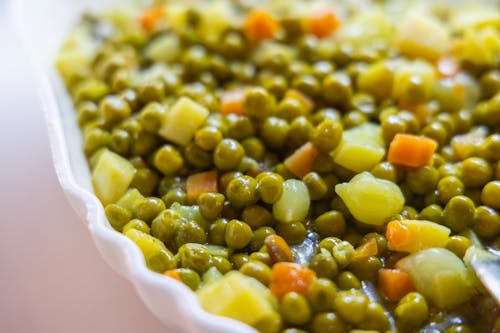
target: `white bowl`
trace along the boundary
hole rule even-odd
[[[82,148],[82,140],[71,101],[59,76],[54,68],[54,60],[59,47],[84,10],[97,10],[121,5],[119,0],[39,0],[35,1],[19,0],[12,2],[12,12],[18,29],[30,56],[34,74],[47,124],[54,165],[58,178],[72,206],[86,224],[97,247],[107,263],[118,273],[131,282],[148,308],[163,322],[170,332],[202,333],[257,333],[254,329],[240,322],[206,313],[200,306],[194,293],[184,285],[147,269],[141,252],[132,241],[112,229],[107,220],[102,206],[92,191],[89,172]]]

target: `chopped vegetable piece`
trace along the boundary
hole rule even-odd
[[[126,191],[132,181],[136,170],[131,163],[119,155],[108,150],[106,150],[101,154],[97,163],[92,173],[92,183],[96,194],[103,204],[104,205],[116,202]]]
[[[378,252],[378,248],[376,238],[372,238],[355,249],[354,259],[359,258],[367,258],[372,256],[376,256]]]
[[[381,225],[385,223],[389,217],[400,212],[404,205],[404,197],[401,191],[397,185],[390,181],[376,178],[368,172],[364,172],[352,178],[349,183],[343,183],[335,186],[335,190],[347,207],[352,215],[361,222],[373,225]]]
[[[426,137],[408,134],[396,134],[390,144],[387,159],[390,163],[412,167],[421,167],[430,164],[434,153],[437,147],[437,142],[432,139]]]
[[[166,11],[164,6],[157,5],[159,6],[155,6],[145,9],[140,18],[140,24],[143,29],[148,32],[152,32],[159,28],[160,23],[165,19],[166,15]]]
[[[159,134],[166,139],[183,146],[188,144],[194,136],[195,132],[202,124],[208,116],[209,112],[205,107],[187,97],[180,97],[165,115],[162,126],[159,131]]]
[[[273,265],[272,269],[271,280],[269,287],[273,295],[280,299],[286,294],[293,291],[306,296],[309,287],[315,278],[315,273],[310,269],[301,265],[293,263],[280,262]]]
[[[422,220],[408,220],[396,221],[397,220],[389,222],[387,226],[386,236],[388,243],[389,249],[395,251],[408,252],[412,253],[426,248],[437,247],[445,247],[449,239],[450,229],[445,226],[433,222]]]
[[[278,221],[286,223],[298,222],[302,222],[308,214],[310,205],[310,196],[306,185],[302,181],[294,179],[290,179],[283,182],[282,189],[282,193],[280,197],[273,205],[273,215]]]
[[[173,269],[165,271],[164,275],[171,278],[176,280],[180,282],[182,282],[182,280],[179,274],[175,269]]]
[[[292,99],[297,101],[301,106],[303,110],[303,114],[308,115],[313,110],[314,106],[314,102],[307,96],[303,93],[298,90],[294,89],[289,89],[285,94],[284,99]]]
[[[323,9],[325,10],[318,11],[307,17],[305,24],[307,32],[314,35],[319,38],[323,38],[329,36],[339,28],[341,24],[340,19],[334,11],[330,9]]]
[[[190,175],[187,179],[186,184],[186,193],[187,199],[189,204],[195,204],[199,196],[203,193],[211,192],[216,193],[218,192],[218,176],[216,171],[208,171]]]
[[[243,90],[230,90],[232,91],[225,91],[221,98],[220,110],[221,114],[226,115],[231,114],[242,115],[244,112],[244,98],[245,94]]]
[[[314,161],[318,153],[317,149],[311,142],[307,142],[296,150],[292,155],[285,159],[284,164],[295,176],[301,178],[311,171]]]
[[[260,41],[265,39],[272,38],[277,32],[279,28],[279,24],[268,11],[260,9],[254,9],[247,16],[243,25],[243,29],[248,38],[255,41]]]
[[[270,235],[265,239],[264,243],[271,258],[274,263],[279,262],[294,262],[293,255],[290,248],[286,242],[281,236],[275,235]]]
[[[166,247],[164,243],[156,238],[137,229],[132,228],[127,230],[124,234],[136,244],[142,252],[147,265],[150,269],[159,273],[163,273],[168,270],[176,268],[176,261],[174,256]]]
[[[465,134],[459,135],[454,136],[451,141],[451,145],[455,154],[460,159],[458,160],[463,160],[471,156],[476,150],[481,147],[486,138],[487,132],[486,128],[482,127],[478,127]]]
[[[398,301],[410,292],[415,291],[415,287],[411,279],[409,274],[405,272],[398,269],[380,269],[378,276],[378,285],[383,293],[389,300],[394,301]]]
[[[134,188],[130,188],[132,189],[127,190],[127,192],[115,203],[122,207],[130,211],[132,211],[134,207],[134,203],[136,200],[144,198],[144,197],[140,192],[140,191]]]

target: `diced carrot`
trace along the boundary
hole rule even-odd
[[[398,301],[410,292],[415,290],[415,287],[410,277],[407,273],[397,269],[380,269],[378,273],[378,284],[380,289],[387,298],[392,301]]]
[[[320,11],[314,13],[306,19],[305,26],[307,32],[314,35],[319,38],[324,38],[329,36],[340,27],[341,23],[339,18],[333,10],[329,9]]]
[[[182,280],[178,272],[174,269],[170,270],[168,270],[163,274],[166,276],[176,280],[182,282]]]
[[[373,238],[370,239],[370,240],[364,243],[358,247],[356,248],[354,258],[366,258],[377,255],[378,251],[377,241]]]
[[[284,99],[288,99],[287,98],[296,100],[303,108],[305,114],[309,114],[312,110],[314,108],[314,104],[312,100],[307,96],[298,90],[294,89],[288,89],[284,96]]]
[[[218,179],[216,171],[208,171],[191,175],[187,178],[186,185],[186,195],[188,203],[192,204],[196,203],[197,198],[203,193],[210,192],[218,192]]]
[[[390,144],[387,159],[390,163],[412,167],[421,167],[430,164],[434,153],[438,145],[434,140],[426,137],[408,134],[402,134],[400,133],[395,135]]]
[[[280,262],[273,265],[271,276],[271,281],[269,286],[271,293],[279,299],[289,292],[296,292],[303,295],[306,295],[309,288],[315,277],[315,273],[311,269],[295,263]]]
[[[391,248],[398,249],[407,247],[412,241],[412,234],[408,226],[407,226],[401,221],[396,220],[388,223],[386,231],[386,237],[388,241],[391,245]]]
[[[388,242],[388,248],[393,251],[406,252],[413,253],[428,248],[434,248],[445,247],[449,240],[449,235],[451,231],[448,227],[434,222],[423,220],[397,220],[389,222],[386,231],[386,238]]]
[[[275,235],[271,235],[265,238],[264,243],[271,258],[274,263],[279,262],[294,262],[294,258],[290,248],[286,242],[281,236]]]
[[[143,29],[148,32],[152,32],[156,30],[161,22],[165,19],[166,12],[164,6],[154,6],[146,9],[142,14],[140,18],[140,24]]]
[[[459,73],[461,69],[458,61],[456,58],[449,56],[446,55],[441,57],[436,60],[435,66],[437,74],[441,77],[452,77]]]
[[[220,111],[222,115],[234,114],[239,115],[243,115],[244,95],[244,90],[232,90],[224,92],[221,98]]]
[[[293,173],[297,177],[301,178],[311,171],[314,160],[318,153],[317,149],[311,142],[307,142],[296,150],[290,156],[285,159],[284,163],[285,167]]]
[[[277,32],[279,28],[279,24],[278,23],[269,12],[261,9],[254,9],[249,13],[244,22],[243,26],[243,30],[248,38],[254,41],[261,41],[265,39],[272,38]]]

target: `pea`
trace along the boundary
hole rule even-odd
[[[185,268],[180,268],[176,269],[176,271],[179,275],[183,283],[187,285],[191,290],[196,291],[200,285],[201,281],[200,277],[197,272],[191,269]]]
[[[441,203],[446,204],[452,197],[464,194],[464,186],[462,182],[458,178],[454,176],[447,176],[441,179],[440,179],[437,185],[437,188],[439,192],[439,199]]]
[[[382,131],[385,142],[387,143],[391,142],[395,135],[399,133],[404,133],[408,132],[407,126],[405,121],[398,115],[390,115],[381,120],[381,125]]]
[[[354,256],[355,252],[353,245],[350,243],[346,241],[342,241],[336,244],[335,244],[332,250],[332,254],[335,259],[340,267],[341,268],[343,268],[349,265],[352,260]]]
[[[303,223],[299,222],[293,222],[289,223],[278,223],[276,226],[276,230],[277,234],[284,238],[289,245],[293,245],[301,243],[306,237],[307,232],[306,228]]]
[[[235,253],[237,254],[233,254],[230,258],[231,263],[232,263],[234,268],[239,270],[245,263],[249,262],[249,257],[247,254],[243,253]]]
[[[417,219],[418,215],[418,213],[416,209],[410,206],[404,206],[400,213],[400,215],[407,219]]]
[[[252,251],[256,251],[260,249],[264,244],[265,239],[270,235],[274,235],[275,233],[274,229],[270,227],[260,227],[254,231],[253,237],[249,245]]]
[[[86,156],[90,156],[102,148],[109,147],[111,144],[111,135],[109,132],[99,128],[93,128],[85,131],[84,135],[83,144],[83,148]]]
[[[132,188],[136,188],[140,191],[142,195],[147,196],[151,196],[156,188],[159,182],[159,178],[158,174],[154,171],[148,168],[138,168],[134,176],[130,185]]]
[[[196,243],[201,244],[205,243],[207,239],[207,235],[205,231],[197,222],[192,220],[182,221],[179,225],[176,231],[172,242],[171,243],[172,248],[179,249],[183,245],[187,243]]]
[[[480,77],[481,91],[483,98],[490,98],[494,96],[500,89],[500,70],[497,69],[493,69],[486,72]]]
[[[222,274],[226,274],[228,272],[232,270],[232,265],[230,261],[226,258],[219,256],[212,256],[211,260],[211,264]]]
[[[497,236],[500,232],[500,216],[498,212],[491,208],[487,206],[480,206],[475,209],[474,218],[474,225],[473,230],[481,237],[489,238]]]
[[[351,128],[356,127],[368,121],[368,117],[363,113],[359,111],[355,110],[353,110],[345,114],[342,121],[345,128]]]
[[[464,160],[462,164],[462,175],[461,179],[466,187],[480,187],[484,186],[487,182],[491,180],[493,174],[493,170],[487,161],[481,158],[477,157],[471,157]]]
[[[265,333],[275,333],[279,332],[282,327],[282,319],[278,312],[272,312],[267,316],[266,316],[255,323],[253,326],[257,331]]]
[[[210,262],[211,258],[209,249],[205,246],[200,244],[188,243],[181,246],[178,251],[177,256],[179,264],[183,268],[188,268],[193,270],[202,275],[210,266]]]
[[[300,294],[295,292],[290,292],[285,294],[280,303],[280,312],[283,319],[286,322],[293,325],[302,325],[306,324],[310,320],[312,316],[312,312],[306,298]]]
[[[447,203],[443,211],[443,223],[451,229],[456,232],[458,232],[473,224],[475,207],[474,208],[474,204],[470,198],[463,196],[455,196]]]
[[[133,219],[131,220],[123,226],[122,232],[125,233],[129,230],[131,229],[135,229],[143,232],[147,234],[150,234],[150,229],[146,222],[143,221],[138,219]]]
[[[127,102],[118,96],[111,95],[104,98],[101,102],[99,106],[104,122],[108,126],[114,125],[130,116],[131,112],[131,109]]]
[[[249,255],[248,257],[250,261],[257,261],[261,262],[270,267],[272,266],[273,262],[270,255],[266,252],[258,251],[259,252],[254,252]]]
[[[273,75],[268,78],[264,81],[262,85],[266,90],[272,94],[277,98],[282,98],[286,91],[288,87],[288,82],[284,76],[273,73]]]
[[[241,176],[235,178],[230,181],[227,187],[226,192],[226,196],[230,203],[236,207],[243,207],[251,205],[255,203],[258,199],[257,185],[257,181],[253,178],[249,176]]]
[[[176,268],[176,261],[174,256],[168,249],[162,249],[145,258],[147,267],[156,272],[163,273],[167,270]]]
[[[272,149],[278,149],[283,147],[287,139],[290,126],[286,120],[280,118],[274,117],[267,117],[264,121],[262,125],[260,135],[263,141],[266,145]]]
[[[244,154],[244,150],[240,143],[233,139],[224,139],[215,147],[213,158],[215,166],[220,170],[224,171],[236,169],[240,163],[243,158]]]
[[[328,237],[321,239],[321,240],[319,244],[319,248],[322,248],[327,250],[330,252],[333,250],[334,246],[341,242],[342,240],[336,237]]]
[[[321,93],[321,86],[319,81],[314,75],[310,74],[304,74],[297,76],[293,79],[292,84],[293,87],[298,90],[309,96],[314,97]]]
[[[311,325],[311,329],[313,333],[347,333],[348,331],[347,325],[342,318],[333,312],[324,312],[316,314],[313,318]]]
[[[272,214],[265,207],[258,205],[252,205],[248,206],[243,210],[241,218],[246,223],[254,230],[262,227],[270,225],[272,222]]]
[[[322,82],[322,95],[325,100],[333,106],[340,107],[344,109],[349,106],[352,93],[351,81],[348,75],[344,73],[340,72],[336,72],[326,76]]]
[[[261,177],[257,179],[258,183],[258,192],[260,197],[262,201],[266,203],[271,204],[275,203],[281,196],[283,189],[282,185],[284,180],[279,174],[273,173],[267,173]]]
[[[194,142],[189,142],[186,146],[184,150],[184,156],[187,163],[197,169],[206,169],[212,166],[213,161],[212,160],[212,153],[204,150],[197,146]]]
[[[254,126],[249,118],[245,116],[239,116],[231,114],[227,116],[228,122],[228,126],[227,137],[240,141],[247,138],[255,136],[255,130]]]
[[[264,157],[266,151],[266,147],[265,146],[259,138],[255,137],[251,137],[246,139],[241,142],[242,147],[243,146],[245,153],[245,155],[258,161],[261,161]]]
[[[454,235],[449,238],[447,245],[446,243],[446,248],[451,251],[456,255],[462,259],[465,254],[466,250],[472,245],[472,242],[466,237],[464,236]]]
[[[309,267],[315,272],[317,276],[321,278],[325,278],[334,279],[338,272],[339,271],[338,266],[335,260],[329,251],[323,248],[310,260]]]
[[[77,117],[80,128],[83,128],[85,124],[89,123],[93,121],[98,119],[100,113],[99,109],[95,103],[90,101],[85,101],[81,103],[80,103],[77,108],[77,112],[78,116]]]
[[[225,241],[228,247],[235,249],[241,249],[247,246],[250,242],[253,236],[251,228],[245,223],[238,220],[234,219],[229,221],[226,228],[225,233]]]
[[[400,182],[402,178],[402,173],[401,169],[389,162],[386,161],[384,162],[379,163],[372,168],[371,172],[376,178],[385,179],[393,182],[396,183]]]
[[[313,224],[313,228],[322,238],[327,237],[338,237],[342,235],[345,231],[346,227],[346,223],[344,217],[340,212],[335,210],[331,210],[319,216],[314,220]]]
[[[303,181],[307,187],[308,189],[311,200],[318,200],[322,198],[326,194],[327,190],[327,186],[325,182],[319,174],[315,172],[310,172],[303,177]]]
[[[305,111],[302,104],[298,100],[290,98],[284,98],[279,104],[276,111],[275,115],[278,117],[290,122],[297,118],[297,117],[305,115]]]
[[[465,325],[452,325],[443,332],[446,333],[472,333],[474,332],[469,326]]]
[[[159,144],[159,137],[145,131],[140,131],[135,140],[132,144],[131,150],[131,154],[134,155],[145,156],[151,153],[156,149]]]
[[[379,233],[373,232],[364,235],[361,241],[361,244],[363,244],[371,240],[371,239],[375,239],[375,240],[377,244],[377,255],[382,255],[387,251],[388,247],[387,240],[385,236]]]
[[[170,209],[165,209],[152,221],[151,226],[151,234],[155,237],[163,241],[164,243],[169,244],[174,236],[182,221],[180,214]]]
[[[398,324],[399,323],[413,327],[417,327],[427,320],[429,313],[429,309],[425,297],[419,293],[415,292],[410,292],[401,299],[398,304],[395,310],[395,313]]]
[[[365,317],[359,326],[362,329],[368,330],[383,331],[387,331],[390,325],[389,319],[388,318],[384,311],[384,309],[381,304],[374,302],[370,302],[367,307]]]
[[[306,333],[308,332],[301,329],[295,328],[288,328],[283,330],[279,333]]]
[[[161,101],[165,96],[165,87],[164,82],[158,79],[154,79],[156,80],[151,80],[139,85],[138,90],[138,98],[142,103],[146,103],[156,101]]]
[[[406,181],[411,191],[416,194],[426,194],[434,190],[438,182],[438,171],[432,166],[426,166],[422,167],[408,170],[407,174]]]
[[[225,235],[226,229],[228,222],[228,220],[223,218],[219,218],[209,226],[208,237],[209,242],[210,244],[219,245],[225,245]]]
[[[491,181],[486,184],[483,188],[481,194],[481,200],[483,204],[488,206],[494,209],[500,209],[500,180],[494,180],[496,181]]]
[[[361,287],[361,283],[359,280],[352,272],[348,271],[343,271],[337,276],[336,280],[336,284],[341,290],[360,289]]]
[[[172,204],[176,202],[180,204],[185,204],[187,201],[186,193],[180,188],[173,188],[163,195],[161,199],[164,201],[166,207],[170,207]]]
[[[275,98],[264,89],[260,87],[250,88],[251,89],[246,90],[244,100],[243,110],[244,114],[253,119],[259,120],[263,120],[273,113],[276,106]]]
[[[161,199],[154,197],[144,197],[146,198],[139,199],[134,202],[133,213],[135,217],[149,223],[162,211],[166,208],[164,203]]]
[[[121,232],[124,226],[132,217],[132,213],[128,210],[116,204],[108,204],[105,208],[105,213],[108,220],[111,226],[117,231]]]
[[[339,315],[345,320],[350,323],[355,324],[360,324],[365,318],[367,314],[368,307],[369,301],[368,297],[359,291],[354,289],[346,291],[339,291],[336,295],[334,299],[334,308]]]
[[[207,192],[208,193],[203,193],[198,197],[197,202],[202,216],[209,220],[213,220],[221,214],[223,207],[225,199],[224,195],[219,193],[215,193]]]
[[[360,279],[363,280],[371,281],[373,282],[377,280],[378,274],[378,270],[382,267],[382,263],[380,259],[374,256],[362,258],[354,258],[351,262],[348,269]]]
[[[480,153],[482,157],[490,161],[496,161],[500,160],[500,134],[496,133],[495,134],[489,135],[484,141],[480,148],[479,154]]]
[[[239,270],[242,273],[246,275],[254,278],[263,284],[263,285],[268,286],[270,282],[271,278],[271,268],[265,264],[259,261],[249,261],[244,263]]]
[[[442,207],[436,204],[432,204],[428,206],[427,206],[420,211],[419,215],[419,219],[433,221],[431,222],[441,223],[442,219],[443,210]]]
[[[118,95],[122,98],[122,99],[128,103],[132,111],[133,112],[137,111],[139,106],[139,100],[137,92],[134,90],[129,88],[124,90]]]
[[[329,279],[325,278],[316,278],[312,283],[309,288],[307,292],[307,298],[312,308],[316,312],[327,311],[331,311],[333,306],[333,300],[337,292],[335,284]]]
[[[222,134],[218,128],[211,126],[206,126],[196,131],[195,135],[194,140],[197,146],[204,150],[209,151],[214,150],[217,145],[221,142],[223,138]]]
[[[296,149],[304,144],[308,141],[312,134],[313,130],[313,126],[307,118],[303,116],[299,116],[291,121],[290,126],[288,133],[287,144],[290,149]]]
[[[150,102],[141,110],[140,115],[139,121],[143,129],[151,133],[157,133],[160,128],[162,124],[163,118],[165,111],[163,105],[157,102]]]

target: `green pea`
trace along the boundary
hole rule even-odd
[[[214,193],[206,192],[208,193],[203,193],[198,197],[197,202],[202,216],[209,220],[213,220],[221,214],[223,207],[225,198],[223,194],[218,193]]]
[[[222,141],[223,137],[221,131],[215,127],[211,126],[206,126],[196,131],[195,135],[194,140],[197,146],[204,150],[209,151],[214,150],[217,145]]]
[[[442,207],[436,204],[432,204],[430,205],[425,207],[419,214],[419,219],[424,220],[428,220],[437,223],[441,223],[443,214],[443,210]]]
[[[165,110],[163,105],[157,102],[150,102],[141,110],[140,114],[139,121],[143,129],[149,132],[153,133],[157,133],[162,125],[163,118],[165,113]]]
[[[109,132],[99,128],[93,128],[85,131],[84,135],[83,144],[83,148],[86,156],[90,156],[99,150],[99,149],[109,147],[111,144],[111,135]]]
[[[249,257],[247,254],[243,253],[235,253],[237,254],[233,254],[230,258],[231,263],[232,263],[234,268],[239,270],[245,264],[249,262]]]
[[[213,153],[209,152],[202,149],[193,142],[189,142],[186,146],[184,150],[184,157],[188,164],[197,169],[206,169],[212,166],[213,160],[212,161]]]
[[[181,188],[175,187],[163,195],[161,199],[164,201],[166,207],[170,207],[172,204],[176,202],[180,204],[184,204],[187,202],[186,193]]]
[[[231,262],[226,258],[219,256],[212,256],[211,264],[222,274],[225,274],[230,271],[233,269]]]
[[[382,263],[380,259],[374,256],[362,258],[354,258],[351,262],[348,269],[360,279],[375,282],[378,276],[378,272],[381,267],[382,269]]]
[[[311,325],[311,329],[313,333],[347,333],[348,331],[347,325],[342,318],[333,312],[324,312],[316,314],[313,318]]]
[[[137,136],[133,142],[131,149],[131,154],[134,155],[144,156],[148,155],[154,151],[158,146],[160,141],[159,137],[153,134],[149,133],[145,131],[140,131]]]
[[[183,245],[187,243],[193,243],[204,244],[207,239],[207,235],[204,229],[195,221],[191,220],[182,221],[177,228],[173,239],[171,243],[173,249],[179,249]]]
[[[263,284],[263,285],[268,286],[270,282],[271,278],[271,268],[267,265],[259,261],[249,261],[244,263],[239,270],[240,272],[257,280]]]
[[[467,325],[452,325],[445,330],[444,333],[472,333],[475,331]]]
[[[145,258],[147,267],[154,271],[159,273],[163,273],[167,270],[176,268],[176,261],[174,256],[169,250],[165,249],[161,249],[160,251],[156,252]]]
[[[254,323],[253,326],[257,331],[265,333],[275,333],[279,332],[282,327],[282,319],[278,312],[273,311],[268,315]]]
[[[374,232],[372,232],[364,235],[360,243],[363,244],[371,240],[371,239],[375,239],[375,240],[377,244],[377,255],[381,256],[382,255],[387,251],[388,247],[387,241],[386,237],[382,234]]]
[[[239,220],[234,219],[229,221],[226,228],[225,233],[225,241],[228,247],[235,249],[241,249],[247,246],[250,242],[253,236],[253,233],[249,225]]]
[[[227,135],[228,137],[239,141],[255,136],[255,128],[249,117],[230,114],[227,116],[228,122],[228,130]]]
[[[130,116],[131,112],[130,105],[129,107],[128,103],[118,96],[111,95],[104,98],[101,102],[99,106],[105,125],[111,126],[121,121]]]
[[[288,328],[283,330],[279,333],[306,333],[308,332],[301,329],[295,328]]]
[[[390,115],[381,120],[381,125],[382,131],[385,142],[387,143],[391,142],[395,135],[399,133],[404,133],[408,132],[407,126],[405,121],[398,115]]]
[[[176,233],[182,221],[180,214],[170,209],[165,209],[152,221],[151,226],[151,234],[165,243],[169,244]]]
[[[410,206],[404,206],[400,213],[400,215],[407,219],[417,219],[418,215],[418,213],[416,209]]]
[[[312,312],[306,298],[300,294],[292,291],[288,293],[281,299],[280,306],[280,312],[283,319],[286,322],[293,325],[302,325],[306,324],[310,320],[312,316]]]
[[[196,291],[198,288],[201,282],[200,275],[199,277],[198,273],[191,269],[185,268],[179,268],[175,270],[179,275],[183,283],[187,285],[191,290]]]
[[[250,226],[253,230],[270,225],[272,222],[272,216],[271,212],[263,206],[257,205],[246,206],[241,215],[242,220]]]
[[[313,130],[313,126],[309,120],[304,116],[299,116],[291,121],[290,126],[288,133],[288,137],[287,142],[288,147],[292,149],[296,149],[304,144],[308,141],[312,134]]]
[[[481,200],[483,204],[488,206],[494,209],[500,209],[500,180],[494,180],[496,181],[491,181],[486,184],[483,188],[481,194]]]
[[[258,192],[260,197],[262,201],[266,203],[271,204],[275,203],[281,196],[283,189],[283,178],[279,174],[273,173],[267,173],[257,179],[258,183]]]
[[[300,222],[293,222],[289,223],[278,223],[276,226],[276,231],[278,235],[282,236],[289,245],[295,245],[300,243],[306,238],[307,232],[306,228],[304,224]]]
[[[138,90],[138,97],[141,102],[145,104],[149,102],[160,101],[165,97],[165,86],[164,82],[158,79],[154,79],[156,80],[151,80],[139,85]]]
[[[260,87],[255,87],[246,90],[244,100],[243,111],[244,109],[244,114],[251,118],[258,120],[263,120],[273,113],[276,106],[275,98],[264,89]]]
[[[479,153],[482,157],[490,161],[496,161],[500,160],[500,134],[496,133],[495,134],[489,135],[484,141],[480,148]]]
[[[310,74],[304,74],[295,77],[292,82],[292,86],[296,89],[300,91],[309,96],[314,97],[321,93],[321,86],[319,81],[314,75]]]
[[[248,258],[249,258],[250,261],[258,261],[263,263],[270,267],[273,265],[273,262],[269,253],[263,251],[261,251],[267,249],[264,246],[260,251],[251,253]]]
[[[466,250],[472,245],[472,242],[466,237],[464,236],[454,235],[449,238],[447,245],[446,243],[446,248],[452,252],[456,255],[462,259],[465,254]]]
[[[345,109],[350,105],[350,101],[352,94],[351,80],[347,74],[341,72],[337,72],[328,75],[323,79],[322,86],[323,86],[322,91],[323,98],[334,106],[337,106]]]
[[[346,228],[346,224],[345,220],[343,216],[339,211],[331,210],[319,216],[314,220],[313,224],[313,228],[322,238],[327,237],[337,237],[341,236],[344,232]]]
[[[491,208],[487,206],[480,206],[475,209],[474,218],[474,225],[473,230],[481,237],[489,238],[497,236],[500,232],[500,216],[498,212]]]
[[[139,199],[134,202],[133,213],[135,217],[149,223],[162,211],[166,208],[164,203],[161,199],[154,197],[144,197],[146,198]]]
[[[150,228],[147,224],[147,223],[141,220],[137,219],[133,219],[131,220],[123,226],[122,232],[125,233],[129,230],[131,229],[135,229],[143,232],[147,234],[150,234]]]
[[[98,108],[96,104],[93,102],[89,101],[85,101],[81,103],[80,103],[77,108],[77,112],[78,116],[77,116],[79,127],[83,128],[85,124],[98,119],[100,113]]]
[[[188,268],[193,270],[202,275],[210,266],[210,261],[211,257],[209,249],[205,246],[200,244],[188,243],[181,246],[178,251],[177,256],[180,267],[184,268]]]
[[[312,283],[309,288],[307,292],[307,298],[312,307],[315,312],[320,312],[332,310],[333,304],[333,300],[337,292],[335,284],[329,279],[325,278],[316,278]]]
[[[132,144],[132,138],[128,132],[122,129],[115,128],[111,133],[110,149],[115,152],[123,156],[127,156],[129,154]]]
[[[440,179],[437,185],[437,188],[439,192],[439,199],[441,203],[445,204],[452,198],[456,196],[464,194],[464,186],[462,182],[458,178],[454,176],[447,176],[441,179]]]
[[[261,161],[264,157],[266,151],[266,147],[265,146],[259,138],[255,137],[251,137],[246,139],[241,142],[242,147],[243,146],[246,156],[247,156],[254,159],[254,160]]]
[[[335,245],[332,250],[332,254],[335,259],[340,267],[341,268],[343,268],[349,265],[352,260],[354,256],[355,252],[353,245],[350,243],[346,241],[342,241]]]
[[[245,40],[241,33],[235,31],[231,31],[224,35],[220,46],[221,52],[225,57],[232,58],[241,56],[245,51]]]
[[[194,45],[187,49],[184,53],[183,57],[181,58],[183,62],[186,72],[190,75],[194,75],[199,74],[209,68],[210,62],[206,51],[204,47],[200,45]]]
[[[412,327],[417,327],[427,320],[429,315],[429,311],[427,303],[425,297],[420,294],[416,292],[410,292],[401,299],[398,304],[395,310],[396,319],[398,323]]]
[[[75,86],[72,90],[72,97],[75,102],[79,102],[85,100],[89,100],[95,102],[102,98],[104,96],[109,93],[110,89],[108,85],[104,82],[93,78],[85,78],[77,84]]]
[[[378,163],[378,164],[374,166],[370,172],[377,178],[384,179],[397,183],[402,179],[401,169],[389,162],[385,161],[385,162]]]
[[[491,180],[493,174],[493,170],[487,161],[481,158],[477,157],[471,157],[464,160],[462,164],[462,175],[461,179],[463,183],[467,187],[480,187],[484,186],[487,182]]]
[[[132,89],[124,89],[119,95],[122,99],[128,103],[132,111],[133,112],[137,111],[139,106],[139,100],[138,95],[136,91]]]
[[[360,324],[365,318],[367,314],[368,307],[369,301],[368,297],[359,291],[354,289],[344,291],[339,291],[336,295],[334,299],[334,308],[340,316],[348,322],[354,324]]]
[[[117,231],[121,232],[124,226],[132,217],[132,213],[128,210],[116,204],[108,204],[105,208],[105,213],[108,220],[111,226]]]
[[[230,181],[226,189],[226,194],[227,198],[231,204],[237,207],[243,207],[248,206],[254,204],[258,200],[257,185],[257,181],[253,178],[249,176],[241,176],[235,178]]]
[[[332,251],[334,247],[342,241],[340,238],[334,237],[328,237],[321,239],[321,240],[319,244],[319,248],[322,248],[327,250],[330,252]]]
[[[367,307],[366,314],[364,320],[360,323],[359,328],[366,330],[382,331],[386,331],[389,329],[390,323],[388,318],[384,311],[384,309],[381,304],[374,302],[370,302]]]
[[[275,115],[278,117],[290,122],[300,116],[303,116],[305,113],[304,107],[299,100],[292,98],[284,98],[279,104],[276,111]]]
[[[335,260],[332,256],[330,252],[323,248],[315,255],[314,255],[309,264],[309,268],[310,268],[315,272],[317,276],[321,278],[325,278],[334,279],[338,273],[339,269],[337,264]]]
[[[251,250],[255,251],[259,250],[263,245],[264,247],[264,242],[267,237],[276,233],[273,228],[269,227],[260,227],[254,231],[253,237],[249,245]]]
[[[260,134],[263,141],[266,145],[272,149],[278,149],[284,146],[287,139],[290,126],[286,120],[280,118],[274,117],[267,117],[262,125],[261,132]]]
[[[151,196],[156,188],[159,182],[159,178],[158,174],[154,171],[148,168],[138,168],[134,176],[130,185],[131,187],[136,188],[140,191],[142,195],[147,196]]]
[[[343,271],[337,276],[336,280],[336,284],[341,290],[360,289],[361,287],[361,283],[359,280],[352,272],[348,271]]]
[[[423,166],[425,167],[416,168],[408,170],[406,180],[406,182],[412,192],[416,194],[426,194],[434,190],[438,182],[438,171],[432,166]]]
[[[244,150],[240,143],[233,139],[224,139],[215,147],[213,158],[215,166],[220,170],[224,171],[236,169],[240,163],[244,156]]]
[[[461,231],[473,224],[475,207],[473,201],[469,198],[461,195],[451,198],[450,200],[446,205],[443,211],[443,223],[455,232]]]
[[[318,200],[322,198],[326,194],[327,190],[327,186],[325,182],[319,174],[315,172],[310,172],[303,177],[303,181],[307,187],[310,195],[311,200]]]
[[[344,115],[342,122],[345,128],[349,129],[350,128],[356,127],[365,123],[369,120],[367,115],[360,111],[354,110],[352,110]]]

